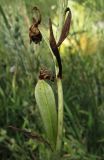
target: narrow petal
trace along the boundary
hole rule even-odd
[[[68,15],[67,16],[64,24],[62,30],[59,40],[57,44],[57,47],[59,47],[68,35],[70,29],[71,17],[71,12],[70,8],[66,8],[65,12],[65,16],[68,11]]]

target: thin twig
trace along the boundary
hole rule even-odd
[[[8,126],[8,128],[10,128],[15,131],[17,132],[21,132],[28,138],[36,139],[38,141],[45,144],[52,150],[52,148],[49,142],[46,140],[40,135],[39,134],[30,132],[25,130],[26,129],[21,129],[14,126],[10,126],[12,125]]]

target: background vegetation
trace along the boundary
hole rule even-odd
[[[29,131],[36,132],[44,136],[43,126],[37,107],[34,96],[34,88],[38,79],[39,69],[44,64],[54,72],[54,68],[50,52],[44,39],[40,45],[29,44],[28,30],[31,24],[31,19],[32,15],[31,11],[32,7],[36,5],[40,8],[42,15],[42,22],[41,26],[44,31],[44,35],[48,33],[49,26],[48,25],[48,19],[51,15],[54,26],[54,30],[56,32],[58,16],[58,0],[46,1],[38,0],[1,0],[0,3],[0,73],[0,159],[3,160],[45,160],[46,150],[44,144],[32,139],[26,139],[22,133],[16,133],[7,126],[12,125],[23,129],[25,128]],[[104,0],[69,0],[67,5],[71,8],[72,14],[72,18],[71,29],[68,37],[64,42],[60,50],[63,64],[63,78],[64,104],[64,135],[62,157],[63,160],[104,160],[104,38]],[[47,81],[52,87],[55,93],[57,92],[54,83]]]

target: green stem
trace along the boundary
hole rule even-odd
[[[62,142],[63,128],[63,94],[62,83],[61,79],[58,78],[57,81],[58,97],[58,127],[57,136],[56,151],[59,153],[61,150]]]
[[[63,95],[62,82],[60,78],[57,78],[57,82],[58,98],[58,128],[57,135],[56,150],[57,154],[61,155],[60,154],[62,146],[63,129],[63,117],[64,113],[63,106]],[[59,22],[57,38],[58,40],[61,33],[62,28],[64,20],[64,12],[63,12],[67,6],[67,4],[68,0],[59,0],[59,4],[58,2],[59,8]],[[56,70],[56,74],[57,72],[57,66],[55,66]]]

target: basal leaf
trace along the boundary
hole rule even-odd
[[[47,137],[49,141],[53,148],[54,146],[55,148],[57,133],[57,114],[55,101],[54,94],[51,87],[43,80],[39,80],[36,86],[35,91],[35,95],[36,101],[38,105],[39,110],[44,126]]]

